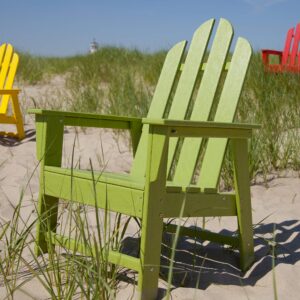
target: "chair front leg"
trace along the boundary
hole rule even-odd
[[[231,141],[232,145],[233,154],[234,170],[234,177],[236,196],[236,201],[239,237],[240,263],[241,271],[246,271],[250,267],[254,260],[253,226],[252,222],[251,199],[250,192],[249,165],[248,158],[248,146],[247,139],[234,139]]]
[[[141,242],[140,252],[141,270],[139,273],[138,286],[140,295],[140,299],[149,299],[151,300],[156,299],[158,288],[158,284],[160,265],[161,246],[163,227],[163,216],[161,212],[162,203],[165,197],[166,175],[167,171],[168,139],[166,128],[153,129],[150,125],[148,139],[148,154],[147,159],[146,182],[143,209],[142,223]]]
[[[36,255],[48,252],[50,243],[47,239],[47,235],[50,231],[55,232],[57,226],[58,198],[46,195],[45,190],[44,165],[53,166],[61,166],[63,137],[63,121],[61,118],[53,117],[48,119],[47,117],[36,115],[36,130],[37,156],[40,162],[40,183],[37,212],[38,214],[35,251]]]

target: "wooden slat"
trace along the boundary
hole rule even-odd
[[[149,110],[148,115],[154,117],[158,118],[162,118],[164,113],[171,93],[175,82],[176,76],[179,70],[184,52],[186,45],[187,41],[182,41],[174,46],[168,53],[165,60],[157,85]],[[137,178],[146,176],[145,175],[146,164],[145,164],[147,149],[147,143],[148,125],[143,126],[143,130],[136,153],[135,157],[131,171],[131,175]]]
[[[226,193],[222,194],[203,193],[185,192],[178,193],[166,192],[166,199],[162,203],[162,216],[165,218],[169,218],[181,216],[182,217],[194,217],[217,216],[237,216],[236,210],[235,195]],[[184,201],[185,203],[184,210],[182,216],[181,213],[182,206]]]
[[[294,28],[290,28],[287,33],[286,40],[282,56],[282,59],[281,64],[284,66],[288,64],[288,62],[290,54],[291,45],[293,37],[294,32]]]
[[[0,71],[0,89],[6,88],[5,87],[5,83],[7,76],[11,60],[13,53],[13,48],[12,46],[8,44],[6,47],[4,56]]]
[[[205,54],[214,23],[214,19],[210,19],[199,27],[195,32],[193,36],[189,50],[184,64],[184,68],[180,77],[176,91],[168,117],[170,119],[184,119],[186,115],[193,93],[199,72],[204,59]],[[178,142],[178,138],[170,139],[169,149],[168,164],[168,170],[170,170],[174,157]]]
[[[81,253],[88,256],[95,256],[99,254],[96,250],[96,247],[94,246],[91,248],[84,244],[74,239],[70,238],[51,232],[51,240],[53,244],[60,246],[67,249]],[[121,266],[135,270],[139,272],[141,268],[140,259],[135,257],[130,256],[113,250],[108,250],[107,253],[108,254],[104,253],[105,258],[110,262],[114,264],[121,265]]]
[[[5,52],[6,46],[6,44],[2,44],[0,47],[0,70],[2,65],[2,64]]]
[[[220,122],[233,122],[245,78],[252,52],[251,46],[246,39],[239,38],[234,52],[229,70],[226,79],[215,116],[213,121]],[[216,188],[218,183],[219,177],[228,139],[221,139],[211,138],[208,142],[202,164],[198,183],[201,188]]]
[[[66,118],[62,118],[62,120],[65,126],[76,126],[87,127],[102,128],[121,129],[125,129],[129,130],[131,127],[131,123],[128,121],[124,121],[100,119],[90,119],[80,118],[64,117]]]
[[[246,130],[244,129],[240,129],[212,128],[207,127],[199,128],[188,128],[190,127],[182,128],[178,128],[174,127],[172,130],[175,132],[169,135],[171,136],[178,137],[182,136],[187,137],[199,138],[199,136],[202,138],[214,138],[212,137],[221,138],[225,138],[223,137],[230,138],[250,138],[252,135],[252,130],[250,129]]]
[[[11,89],[13,86],[13,84],[19,61],[19,56],[15,53],[13,53],[13,49],[11,45],[7,44],[4,60],[0,71],[0,89],[2,88],[7,89]],[[0,114],[6,112],[9,99],[10,99],[10,95],[3,95],[1,101],[0,110]]]
[[[45,194],[51,196],[63,199],[67,201],[72,201],[95,207],[97,202],[97,208],[106,208],[111,211],[114,211],[137,217],[142,217],[143,191],[102,182],[100,178],[97,182],[87,179],[74,176],[69,176],[51,172],[45,170],[44,174],[45,190]]]
[[[300,34],[300,22],[295,29],[294,39],[292,47],[291,55],[290,60],[290,66],[292,67],[296,67],[297,57],[297,56],[299,52],[298,48],[299,50]],[[298,58],[298,64],[299,62],[299,56]]]
[[[218,85],[225,63],[230,46],[233,34],[233,30],[231,25],[227,20],[221,19],[213,43],[201,82],[190,119],[198,121],[204,121],[208,120],[213,104]],[[182,146],[174,177],[174,182],[179,182],[185,186],[190,184],[193,175],[202,141],[202,139],[186,138]]]
[[[94,171],[93,173],[89,170],[69,169],[52,166],[45,166],[44,169],[46,171],[58,174],[91,180],[96,179],[94,180],[100,181],[104,183],[122,186],[140,190],[144,190],[145,182],[144,180],[137,181],[132,179],[132,177],[127,174],[116,173],[106,172]]]
[[[180,128],[184,129],[185,128],[203,128],[222,129],[220,130],[229,129],[240,130],[257,129],[261,128],[261,125],[257,124],[241,123],[225,122],[211,121],[200,121],[180,120],[158,119],[153,119],[143,118],[142,120],[143,124],[147,124],[156,125],[164,127],[175,128],[175,131]],[[173,134],[172,128],[170,134]],[[201,134],[197,135],[201,137]],[[175,132],[174,132],[175,135],[177,133]]]
[[[141,118],[135,117],[131,117],[114,115],[110,115],[91,113],[74,112],[66,111],[44,110],[46,109],[30,109],[29,108],[28,113],[37,115],[57,117],[62,118],[66,117],[71,118],[85,119],[106,120],[124,121],[129,122],[140,122]]]

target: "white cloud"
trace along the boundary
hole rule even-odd
[[[264,10],[264,9],[275,5],[279,3],[285,2],[288,0],[243,0],[244,2],[254,8],[255,10],[260,11]]]

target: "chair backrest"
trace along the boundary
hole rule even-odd
[[[229,51],[233,35],[232,25],[226,19],[221,19],[217,28],[210,51],[207,49],[211,36],[214,22],[212,18],[199,27],[194,34],[187,56],[184,55],[186,45],[185,41],[177,44],[168,52],[154,95],[148,114],[148,118],[187,119],[201,121],[212,120],[224,122],[233,122],[238,102],[252,52],[250,45],[246,40],[239,38],[233,53],[232,58],[225,80],[221,79],[229,55]],[[227,139],[209,139],[204,156],[198,186],[216,187],[218,181],[222,163],[227,144]],[[172,180],[176,184],[188,186],[193,178],[198,161],[200,150],[203,143],[202,139],[186,138],[182,145]],[[148,127],[144,126],[140,142],[136,154],[131,172],[132,177],[140,178],[145,175],[145,159],[147,143],[147,133]],[[179,143],[177,138],[172,138],[170,142],[168,168],[170,172]],[[210,115],[216,110],[215,116]]]
[[[18,56],[14,51],[12,45],[8,44],[2,44],[0,47],[0,89],[11,89],[13,86],[13,84],[19,61],[19,57]],[[7,106],[10,95],[4,95],[3,94],[2,99],[0,95],[0,113],[5,113],[7,109]]]
[[[300,23],[298,23],[295,30],[294,26],[288,30],[286,39],[285,46],[283,51],[281,64],[284,66],[292,66],[290,67],[300,66],[299,54],[300,50],[299,51],[300,33]]]

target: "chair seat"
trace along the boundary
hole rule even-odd
[[[125,174],[120,174],[95,172],[92,174],[87,170],[66,169],[55,167],[45,166],[44,174],[45,182],[45,194],[62,199],[66,201],[72,201],[93,206],[97,205],[98,208],[102,208],[142,218],[143,201],[145,193],[144,190],[145,183],[137,181],[129,175]],[[217,189],[204,189],[202,192],[198,186],[181,187],[171,182],[167,182],[165,193],[161,202],[161,215],[166,218],[178,216],[184,204],[185,207],[182,213],[182,217],[204,216],[231,216],[236,215],[235,195],[231,193],[217,193]]]
[[[143,180],[132,177],[130,174],[122,174],[118,173],[106,172],[94,171],[93,173],[89,170],[70,169],[58,167],[49,166],[45,166],[45,172],[55,173],[57,174],[70,176],[70,177],[86,179],[97,182],[114,185],[140,190],[144,190],[145,186],[145,181]],[[188,186],[183,186],[174,183],[168,180],[166,184],[166,192],[175,193],[179,193],[183,192],[190,193],[200,193],[201,191],[200,187],[192,184]],[[202,190],[203,193],[212,194],[217,193],[217,189],[213,188],[206,188]]]

